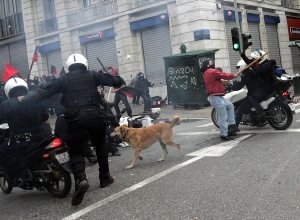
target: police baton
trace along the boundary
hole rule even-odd
[[[104,73],[109,74],[105,67],[99,58],[98,56],[97,59],[103,69]]]
[[[255,64],[262,58],[268,54],[270,53],[268,52],[265,53],[265,54],[257,58],[249,64],[244,68],[236,73],[238,74],[236,75],[240,75],[241,73]]]
[[[98,56],[97,59],[103,69],[104,73],[110,75],[103,64],[99,58]],[[107,98],[108,103],[110,100],[111,93],[112,91],[112,87],[110,87],[109,92]]]

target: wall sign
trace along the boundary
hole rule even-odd
[[[109,30],[105,30],[97,32],[94,33],[81,36],[80,37],[80,43],[83,44],[84,44],[91,41],[104,39],[114,37],[115,35],[114,30],[112,29],[107,29]]]
[[[199,40],[210,39],[210,30],[206,29],[200,29],[202,30],[194,31],[194,38],[195,40]]]
[[[300,19],[291,18],[287,18],[288,28],[289,34],[289,38],[292,39],[300,39]]]

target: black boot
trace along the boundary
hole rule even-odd
[[[110,185],[114,182],[114,179],[109,173],[105,175],[101,175],[101,174],[99,175],[100,183],[100,188],[104,188]]]
[[[229,125],[228,128],[228,136],[237,136],[236,132],[237,134],[237,128],[235,124],[231,124],[233,125]]]
[[[85,174],[83,174],[76,177],[75,178],[75,191],[72,197],[72,202],[71,202],[73,206],[76,206],[82,203],[84,196],[89,187],[88,181],[87,180]]]
[[[234,140],[232,137],[228,136],[223,136],[221,135],[220,137],[222,141],[227,141]]]

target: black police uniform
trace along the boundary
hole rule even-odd
[[[67,123],[64,117],[65,109],[60,103],[60,100],[62,96],[61,94],[58,94],[53,96],[53,101],[54,99],[53,105],[56,114],[56,118],[54,130],[54,134],[58,137],[62,139],[62,141],[68,144],[67,131]],[[89,137],[86,137],[85,154],[86,157],[91,165],[97,163],[97,158],[90,146],[89,143]]]
[[[254,72],[255,72],[257,77],[256,77],[259,84],[256,89],[252,96],[260,102],[261,101],[265,100],[274,90],[274,71],[276,63],[275,61],[275,63],[269,60],[266,60],[261,63],[257,63],[255,64],[251,67]],[[246,64],[250,64],[255,59],[249,59],[244,55],[246,54],[242,53],[241,56],[243,60],[244,60]]]
[[[7,159],[10,160],[11,156],[17,156],[22,157],[28,154],[40,144],[40,142],[51,135],[52,135],[51,128],[47,121],[49,117],[46,106],[41,103],[26,105],[22,104],[15,98],[11,98],[4,101],[0,104],[0,121],[8,123],[10,131],[10,135],[9,142],[5,142],[1,144],[0,157],[1,162],[5,162]],[[11,173],[13,173],[17,170],[13,170],[14,167],[10,167],[11,169]]]
[[[248,91],[247,98],[239,107],[238,112],[237,110],[236,125],[238,126],[241,119],[242,114],[247,112],[253,106],[257,111],[259,118],[264,118],[265,115],[261,106],[260,107],[260,102],[264,100],[273,92],[274,85],[273,77],[269,77],[273,74],[273,63],[266,60],[262,63],[253,65],[251,69],[245,70],[241,77],[241,81],[233,85],[232,90],[238,90],[245,86],[246,86]],[[240,57],[244,60],[246,64],[250,64],[255,59],[248,59],[243,52]]]
[[[135,90],[136,90],[138,95],[143,98],[144,104],[144,112],[146,112],[150,110],[152,106],[152,101],[151,97],[149,93],[149,87],[153,86],[153,83],[151,83],[145,78],[144,78],[143,74],[138,74],[137,79],[135,86]]]
[[[256,96],[261,94],[260,93],[260,88],[264,87],[263,86],[263,83],[261,79],[257,76],[256,72],[251,69],[247,69],[249,70],[245,70],[241,76],[240,80],[236,82],[232,85],[230,89],[236,91],[241,89],[245,86],[246,86],[248,91],[247,94],[247,99],[240,104],[238,111],[237,109],[236,118],[236,124],[238,128],[241,118],[242,114],[245,113],[249,112],[250,108],[253,106],[257,111],[259,114],[264,111],[263,110],[260,105],[258,101],[259,100],[261,100]]]
[[[32,93],[22,99],[22,102],[29,103],[38,101],[46,98],[58,93],[62,93],[61,103],[66,109],[64,116],[68,125],[68,137],[70,145],[70,152],[71,166],[75,179],[86,179],[85,172],[84,147],[88,136],[90,137],[91,141],[96,148],[96,152],[98,160],[99,168],[100,187],[104,187],[108,185],[112,182],[109,172],[108,158],[107,149],[105,143],[105,125],[104,114],[100,107],[100,100],[97,88],[98,85],[118,87],[122,86],[122,79],[118,76],[112,76],[108,74],[80,69],[75,69],[57,79],[52,81],[43,88],[39,88]],[[76,184],[75,186],[75,194],[76,192]]]

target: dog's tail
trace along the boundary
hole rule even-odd
[[[174,117],[173,115],[171,122],[170,121],[170,126],[173,127],[180,121],[180,116],[175,115]]]

